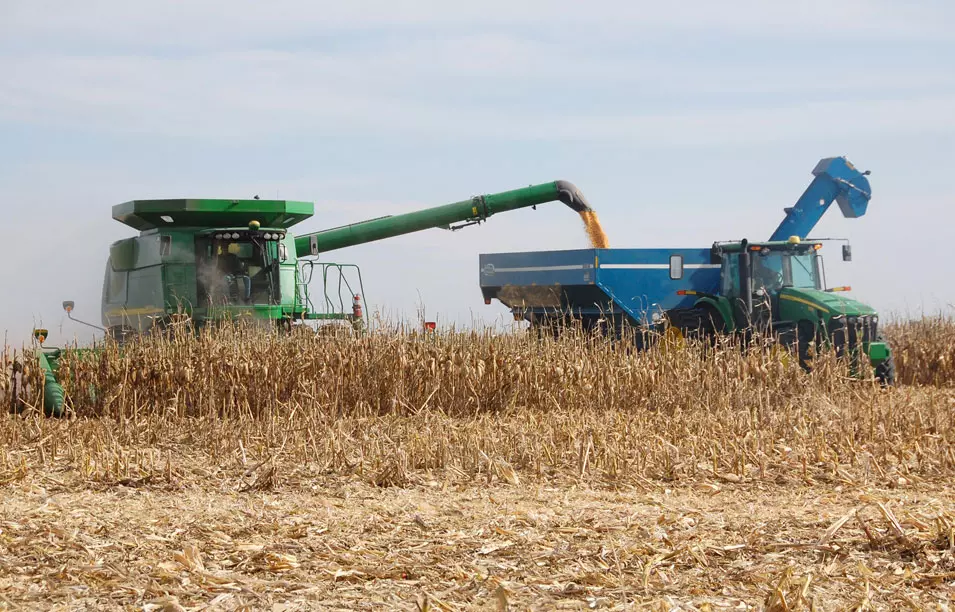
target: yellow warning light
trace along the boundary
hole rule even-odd
[[[256,231],[260,229],[260,222],[256,220],[253,220],[249,222],[249,229],[253,231]]]
[[[822,244],[816,244],[812,246],[814,250],[819,250],[822,248]]]
[[[794,235],[789,237],[788,242],[790,244],[800,244],[801,240],[799,237]]]

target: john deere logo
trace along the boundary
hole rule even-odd
[[[482,270],[482,274],[485,275],[490,276],[495,274],[495,268],[493,264],[488,263],[483,266]]]

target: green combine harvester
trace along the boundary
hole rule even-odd
[[[579,190],[568,181],[554,181],[403,214],[378,218],[312,233],[294,235],[291,229],[312,216],[315,208],[311,202],[251,199],[243,200],[209,199],[136,200],[113,206],[113,218],[141,233],[111,244],[103,281],[101,326],[73,318],[74,302],[62,303],[71,321],[99,329],[122,344],[137,335],[163,329],[182,317],[199,326],[220,320],[256,322],[269,327],[286,328],[301,322],[336,322],[361,328],[367,318],[361,303],[364,293],[360,270],[356,265],[317,261],[319,254],[432,228],[455,230],[481,223],[496,214],[560,201],[578,213],[591,210]],[[63,393],[55,378],[60,350],[42,346],[48,333],[36,329],[38,363],[45,373],[44,410],[50,416],[63,414]],[[320,282],[321,288],[317,296],[310,287]]]

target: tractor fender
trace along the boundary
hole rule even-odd
[[[699,298],[694,304],[694,307],[709,309],[715,312],[722,321],[713,320],[717,331],[726,332],[731,332],[735,331],[735,323],[732,314],[732,310],[729,301],[725,298],[721,296],[711,296],[707,295]]]

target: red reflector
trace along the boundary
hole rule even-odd
[[[492,301],[491,299],[487,298],[485,298],[484,302],[486,305],[490,305]]]
[[[687,295],[687,291],[685,290],[679,290],[676,292],[678,296],[679,295],[683,296]]]

